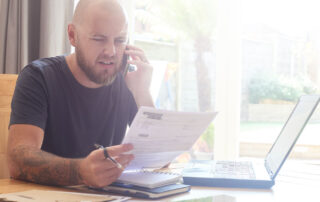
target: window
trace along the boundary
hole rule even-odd
[[[214,107],[215,69],[215,42],[214,37],[216,26],[216,13],[211,11],[216,8],[215,1],[210,0],[184,1],[176,1],[166,0],[162,1],[150,0],[136,0],[134,5],[135,9],[134,14],[135,18],[133,39],[135,44],[144,49],[154,67],[154,74],[152,86],[152,93],[157,108],[185,111],[213,111]],[[212,159],[214,127],[212,123],[188,154],[180,158]]]
[[[304,94],[312,94],[319,93],[319,74],[320,66],[318,58],[319,54],[320,25],[317,20],[320,16],[316,8],[319,7],[319,2],[310,0],[306,1],[271,0],[267,1],[263,0],[242,0],[242,57],[243,61],[242,88],[241,121],[240,146],[240,156],[246,156],[263,157],[267,152],[276,138],[299,97]],[[315,154],[320,148],[320,142],[315,131],[320,128],[319,121],[319,112],[315,112],[311,120],[298,141],[291,157],[300,158],[319,158],[320,156]]]
[[[154,91],[157,107],[187,111],[220,110],[220,113],[212,126],[198,142],[193,149],[192,158],[212,158],[213,138],[215,142],[215,157],[222,158],[234,158],[238,156],[244,156],[263,157],[279,133],[281,128],[292,109],[299,96],[305,94],[318,93],[319,79],[319,63],[317,59],[319,48],[319,15],[316,9],[319,7],[317,1],[260,0],[224,1],[213,2],[203,1],[167,1],[135,0],[135,23],[134,32],[137,43],[147,43],[153,43],[153,49],[150,45],[146,50],[151,58],[161,58],[165,63],[159,69],[166,69],[162,82],[158,82],[158,91]],[[316,135],[312,130],[317,127],[319,118],[316,112],[298,143],[294,153],[301,151],[299,156],[314,158],[320,142],[315,145]],[[195,40],[178,34],[179,30],[191,34],[197,29],[192,24],[199,24],[213,28],[208,34],[210,42],[201,40],[211,47],[200,56],[194,44]],[[198,82],[197,71],[200,65],[206,68],[206,78],[202,79],[203,83]],[[171,51],[159,48],[165,44],[171,47]],[[200,6],[210,8],[211,12],[206,13],[206,9],[198,9]],[[206,16],[200,20],[191,16]],[[160,23],[169,24],[167,27]],[[192,7],[192,3],[198,4]],[[168,77],[167,71],[171,72]]]

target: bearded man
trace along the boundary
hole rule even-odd
[[[104,145],[108,154],[125,168],[135,156],[125,153],[133,149],[131,144],[121,144],[126,129],[131,123],[137,111],[138,106],[154,106],[149,91],[152,69],[143,51],[136,47],[128,44],[128,27],[126,14],[120,4],[115,0],[80,0],[73,17],[72,23],[68,25],[68,34],[71,45],[75,47],[75,53],[70,55],[39,59],[26,66],[19,75],[14,95],[12,101],[12,110],[9,128],[8,151],[8,162],[11,177],[43,184],[58,185],[71,185],[84,184],[95,187],[103,187],[115,181],[121,174],[123,170],[110,160],[105,158],[104,150],[95,148],[94,144]],[[124,77],[122,73],[122,61],[135,65],[137,70],[129,73]],[[126,55],[130,56],[132,60],[123,60]]]

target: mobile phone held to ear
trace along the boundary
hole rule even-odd
[[[125,54],[123,55],[122,66],[122,73],[124,78],[129,70],[129,72],[131,72],[135,70],[135,67],[132,65],[128,64],[129,55]]]
[[[128,71],[129,65],[127,61],[128,61],[129,56],[126,54],[124,54],[123,57],[122,61],[122,65],[121,70],[122,68],[122,73],[123,77],[125,77]]]

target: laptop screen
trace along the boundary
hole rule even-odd
[[[276,141],[273,145],[266,157],[265,161],[266,167],[272,179],[278,174],[279,170],[286,159],[298,138],[304,127],[308,121],[317,105],[319,101],[320,95],[307,95],[301,97],[298,102],[286,123],[282,129]]]

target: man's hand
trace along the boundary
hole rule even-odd
[[[76,159],[63,158],[41,150],[40,148],[43,140],[44,133],[42,129],[31,125],[18,124],[10,126],[8,142],[8,163],[11,177],[15,179],[25,180],[41,184],[67,186],[74,185],[85,184],[96,187],[102,187],[114,182],[123,171],[115,166],[114,163],[109,160],[105,159],[104,154],[102,149],[92,151],[86,158]],[[125,168],[133,158],[133,155],[123,153],[131,150],[134,146],[128,144],[109,147],[107,148],[109,155],[113,157]]]
[[[137,70],[133,72],[128,72],[126,77],[125,79],[128,87],[132,93],[138,106],[154,106],[153,103],[151,95],[149,89],[151,84],[152,74],[153,69],[146,57],[142,49],[139,48],[131,45],[127,45],[127,49],[124,54],[128,54],[132,59],[133,60],[128,60],[128,63],[137,66]]]
[[[89,186],[96,187],[103,187],[108,185],[115,181],[121,174],[123,170],[118,168],[111,160],[105,158],[104,154],[102,149],[98,149],[91,152],[86,158],[81,161],[79,169],[79,174],[82,179],[83,183]],[[134,147],[130,144],[124,144],[122,145],[113,146],[107,148],[108,154],[112,157],[118,162],[125,168],[130,162],[134,158],[132,154],[123,154],[129,151]]]

